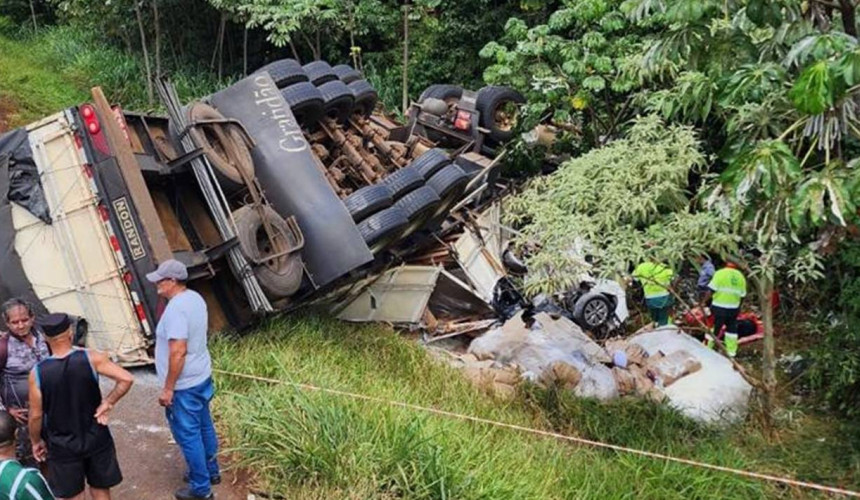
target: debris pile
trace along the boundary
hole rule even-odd
[[[609,400],[622,396],[644,397],[657,402],[665,402],[691,418],[705,422],[730,422],[745,414],[751,388],[723,356],[706,348],[693,338],[673,327],[664,328],[626,338],[611,339],[600,345],[568,318],[539,313],[531,317],[516,316],[472,341],[465,353],[443,351],[446,360],[480,388],[503,397],[513,395],[517,384],[523,381],[570,390],[575,396]]]

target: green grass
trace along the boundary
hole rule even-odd
[[[0,36],[0,97],[5,103],[10,115],[4,118],[10,127],[17,127],[31,122],[85,100],[87,96],[86,88],[72,83],[66,76],[56,71],[56,64],[45,52],[33,50],[32,45]]]
[[[147,95],[144,65],[142,59],[128,54],[106,43],[93,34],[72,26],[53,26],[35,33],[10,34],[9,27],[0,32],[0,103],[9,115],[4,119],[10,128],[24,125],[68,107],[90,100],[90,89],[95,86],[101,86],[110,102],[119,104],[126,109],[138,111],[158,110],[160,106],[156,95],[151,105]],[[180,98],[185,101],[204,96],[229,84],[232,78],[219,81],[209,71],[189,66],[181,68],[168,69],[167,74],[175,85]]]
[[[293,498],[699,498],[710,497],[741,498],[803,497],[808,494],[720,473],[579,446],[540,437],[367,402],[219,375],[216,409],[226,440],[242,465],[255,472],[264,489]],[[421,347],[389,330],[374,326],[352,326],[312,316],[274,321],[254,334],[241,339],[220,338],[212,347],[217,368],[327,387],[605,441],[732,467],[784,474],[844,485],[860,486],[856,427],[841,427],[805,416],[783,428],[779,444],[768,444],[747,424],[723,430],[699,426],[666,407],[637,400],[623,400],[608,404],[579,400],[551,390],[526,388],[512,401],[497,400],[471,387],[456,371],[432,361]]]

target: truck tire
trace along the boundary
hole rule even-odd
[[[442,200],[435,215],[440,215],[449,210],[463,192],[468,183],[469,177],[456,165],[452,164],[445,167],[435,174],[427,181],[427,185],[434,189],[438,196]]]
[[[352,92],[355,100],[354,109],[354,113],[358,113],[366,117],[371,115],[375,108],[378,101],[378,93],[367,80],[355,80],[347,85]]]
[[[392,206],[374,214],[361,222],[357,226],[367,245],[374,254],[388,247],[397,240],[409,224],[409,220],[400,208]]]
[[[301,82],[288,86],[281,91],[282,95],[289,106],[298,123],[305,128],[315,124],[324,114],[324,99],[319,89],[309,82]]]
[[[352,113],[354,106],[355,99],[352,92],[347,85],[337,79],[323,84],[317,87],[324,98],[324,108],[327,116],[336,120],[340,123],[344,123],[348,120]]]
[[[293,84],[308,81],[308,77],[300,63],[293,59],[282,59],[266,65],[258,69],[255,73],[268,72],[278,89],[282,89]]]
[[[525,102],[524,96],[512,88],[503,86],[487,86],[480,89],[477,94],[476,107],[480,114],[480,126],[490,130],[489,137],[494,141],[499,143],[513,139],[518,116],[518,107]]]
[[[326,61],[317,60],[306,64],[302,67],[307,76],[309,81],[315,85],[319,86],[325,83],[338,80],[337,76],[333,71],[330,65]]]
[[[332,68],[333,73],[342,81],[347,84],[349,84],[355,81],[362,79],[361,73],[348,64],[340,64],[342,65],[337,65]]]
[[[389,207],[394,203],[389,188],[385,185],[376,185],[366,186],[358,190],[351,194],[342,201],[355,222],[359,222],[376,212]]]
[[[404,237],[421,227],[435,214],[441,200],[434,190],[428,186],[422,186],[399,199],[393,206],[401,209],[409,221],[409,225],[404,230],[400,237]]]
[[[303,273],[302,259],[299,253],[293,253],[259,265],[254,265],[254,273],[266,294],[273,298],[278,298],[290,296],[298,290],[301,284]],[[257,209],[250,205],[246,205],[233,212],[233,218],[236,224],[237,234],[241,250],[250,259],[259,260],[274,253],[273,249],[269,248],[269,242],[264,229],[261,216]],[[271,225],[276,237],[288,248],[294,248],[297,244],[285,220],[267,204],[264,208],[265,216]]]
[[[414,168],[421,174],[424,179],[429,179],[440,170],[451,163],[450,157],[442,150],[438,148],[434,148],[427,151],[411,162],[410,166]]]
[[[237,191],[245,186],[244,177],[251,179],[255,174],[251,153],[238,125],[226,123],[203,125],[191,128],[189,134],[196,145],[201,148],[215,171],[220,185],[226,192],[233,192]],[[186,118],[189,124],[200,120],[223,120],[224,116],[213,107],[201,102],[194,102],[187,107]]]
[[[595,329],[600,327],[607,323],[612,316],[613,310],[610,300],[602,294],[598,292],[589,292],[577,300],[573,312],[574,319],[585,329]]]
[[[393,198],[396,200],[424,184],[424,179],[418,171],[410,166],[407,166],[389,175],[382,180],[382,184],[386,185],[389,189]]]
[[[444,101],[449,104],[458,101],[461,97],[463,92],[463,88],[457,85],[443,84],[433,84],[425,89],[420,96],[418,102],[421,103],[427,98],[436,98]]]

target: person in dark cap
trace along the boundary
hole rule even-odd
[[[50,486],[56,497],[77,500],[83,500],[86,482],[93,500],[110,500],[110,487],[118,485],[122,480],[113,439],[107,425],[110,413],[116,403],[128,392],[134,380],[131,374],[111,361],[107,355],[97,351],[74,347],[72,325],[68,314],[56,313],[45,316],[40,323],[53,355],[38,363],[31,373],[29,381],[29,429],[35,458],[41,462],[47,460],[47,473]],[[114,389],[103,399],[98,379],[101,374],[115,381]]]
[[[173,494],[177,500],[200,500],[213,498],[211,485],[220,483],[220,472],[217,460],[218,442],[209,407],[214,394],[210,356],[207,345],[208,317],[206,303],[198,293],[185,287],[188,276],[185,264],[175,260],[168,260],[161,263],[155,271],[146,275],[149,281],[156,284],[159,295],[167,299],[168,303],[157,324],[155,355],[157,373],[163,388],[158,403],[165,408],[166,417],[175,440],[180,447],[186,462],[188,486],[179,489]]]

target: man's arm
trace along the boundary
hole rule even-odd
[[[33,455],[36,460],[41,462],[45,460],[47,455],[47,450],[45,444],[42,440],[41,435],[43,415],[42,396],[40,389],[36,381],[36,370],[39,368],[35,368],[30,372],[29,379],[29,415],[28,426]]]
[[[177,381],[184,367],[187,353],[187,340],[181,339],[171,339],[168,341],[169,349],[169,357],[168,370],[161,396],[159,398],[159,403],[163,406],[170,406],[172,403],[173,392]]]
[[[88,350],[87,354],[93,367],[99,375],[103,375],[115,381],[114,387],[108,395],[104,398],[95,413],[95,417],[98,422],[103,425],[107,425],[108,419],[108,413],[112,410],[114,406],[130,389],[134,381],[133,375],[129,372],[116,364],[104,353],[92,350]]]
[[[700,307],[704,308],[707,307],[707,306],[711,299],[713,294],[713,292],[710,288],[706,290],[700,305]]]

